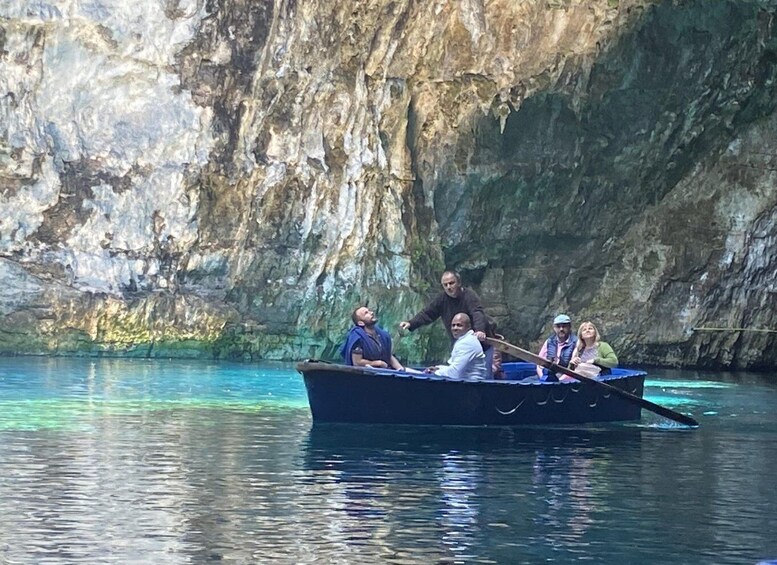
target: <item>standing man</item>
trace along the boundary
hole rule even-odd
[[[451,324],[455,315],[459,313],[465,313],[471,321],[472,328],[477,339],[482,341],[486,336],[487,320],[479,296],[472,290],[462,286],[460,276],[454,271],[448,270],[443,273],[441,280],[443,291],[436,296],[423,310],[408,321],[403,321],[399,325],[402,329],[412,331],[420,327],[430,324],[440,317],[452,341],[456,338],[452,335]]]
[[[393,356],[391,336],[383,329],[377,325],[377,319],[373,311],[365,306],[359,306],[352,312],[352,320],[354,324],[347,335],[346,341],[341,351],[345,364],[356,366],[366,366],[378,368],[392,368],[398,370],[404,370],[402,364]]]
[[[564,314],[558,314],[553,321],[553,333],[545,341],[538,355],[554,363],[564,367],[568,367],[577,343],[577,336],[572,332],[571,325],[571,320],[569,316]],[[537,374],[542,380],[553,381],[559,380],[558,376],[554,374],[544,372],[542,366],[537,366]],[[565,376],[563,380],[568,380]]]
[[[486,357],[482,349],[481,344],[471,328],[471,322],[469,316],[464,313],[458,313],[452,319],[450,331],[455,341],[447,364],[427,368],[425,372],[454,379],[476,381],[485,380],[488,376],[486,364]]]

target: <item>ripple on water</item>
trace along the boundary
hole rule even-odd
[[[703,405],[720,413],[705,418],[700,429],[677,434],[659,427],[645,410],[641,422],[546,429],[506,429],[360,426],[311,426],[300,375],[231,365],[222,374],[217,364],[45,362],[46,372],[0,379],[0,563],[197,563],[215,561],[234,563],[522,563],[586,561],[603,564],[667,562],[667,554],[690,564],[755,562],[764,555],[777,554],[769,520],[777,502],[772,471],[777,461],[777,425],[770,388],[745,385],[686,387],[686,378],[659,380],[647,388],[648,395],[697,414]]]

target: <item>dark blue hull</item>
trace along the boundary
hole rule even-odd
[[[534,365],[523,363],[505,364],[509,380],[475,382],[457,381],[431,375],[353,367],[316,362],[302,362],[296,368],[303,374],[312,415],[314,422],[328,422],[498,426],[564,424],[596,422],[638,420],[642,414],[640,406],[586,383],[526,383],[516,380],[533,372]],[[645,372],[617,369],[604,379],[610,384],[641,398],[643,394]]]

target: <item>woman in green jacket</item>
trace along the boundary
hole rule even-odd
[[[609,374],[611,369],[618,365],[618,358],[609,344],[601,340],[597,329],[592,322],[583,322],[579,327],[577,334],[578,341],[570,363],[572,369],[584,375],[593,377],[603,374]]]

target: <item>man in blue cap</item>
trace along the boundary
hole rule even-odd
[[[558,314],[553,321],[553,329],[554,333],[549,336],[544,343],[538,355],[554,363],[564,367],[568,367],[577,342],[577,336],[573,333],[572,328],[571,320],[569,316],[565,314]],[[558,376],[543,370],[542,366],[537,366],[537,374],[542,380],[553,381],[559,380]]]

